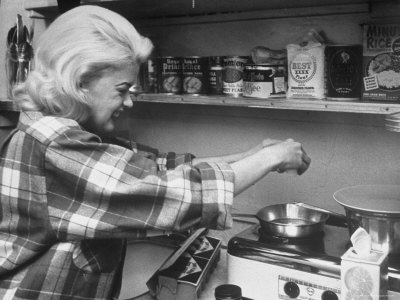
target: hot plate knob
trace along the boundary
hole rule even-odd
[[[292,282],[286,282],[284,286],[284,292],[291,298],[296,298],[298,297],[300,293],[300,289],[298,285],[296,283]]]
[[[322,295],[321,300],[339,300],[339,298],[336,293],[335,293],[331,291],[325,291]]]

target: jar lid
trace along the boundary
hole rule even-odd
[[[240,299],[242,295],[241,290],[241,289],[239,286],[231,284],[222,284],[224,285],[219,285],[219,286],[215,288],[215,297],[218,299]]]

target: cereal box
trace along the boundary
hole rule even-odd
[[[363,72],[362,99],[365,101],[400,101],[400,23],[398,24],[365,24],[363,30]]]

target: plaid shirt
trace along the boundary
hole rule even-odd
[[[205,227],[219,229],[230,227],[232,223],[230,212],[233,196],[233,172],[227,164],[221,163],[191,165],[192,155],[159,154],[155,151],[144,151],[135,143],[130,144],[131,149],[102,141],[100,137],[83,130],[74,120],[45,116],[38,112],[22,112],[18,126],[1,148],[0,161],[0,299],[114,299],[119,292],[121,269],[125,248],[125,239],[143,236],[147,230],[156,229],[171,231],[180,231],[195,227]]]

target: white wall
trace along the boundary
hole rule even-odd
[[[145,143],[156,146],[165,151],[191,152],[199,156],[206,156],[239,151],[256,144],[265,137],[280,139],[293,138],[303,143],[305,149],[312,159],[310,169],[300,177],[274,173],[269,175],[238,197],[233,207],[248,212],[255,212],[262,207],[271,203],[282,203],[292,201],[306,202],[339,212],[343,212],[342,208],[335,202],[332,196],[335,191],[349,185],[382,183],[387,184],[398,184],[400,180],[400,135],[384,130],[382,116],[343,113],[291,111],[237,108],[212,107],[160,104],[144,104],[134,106],[134,116],[129,120],[132,136]]]

